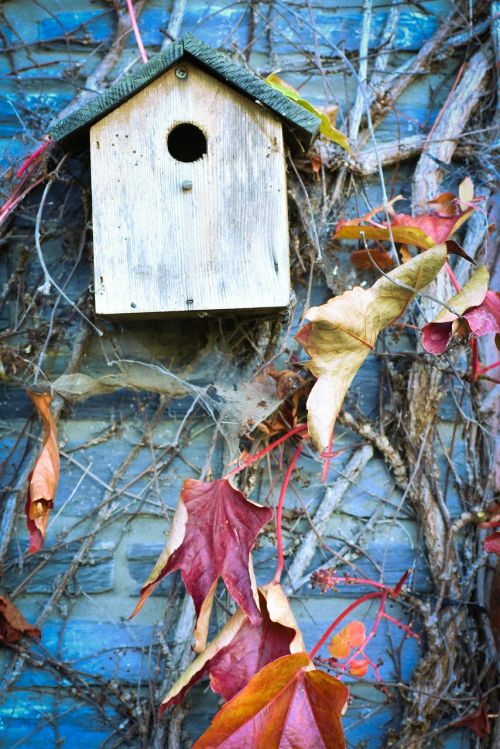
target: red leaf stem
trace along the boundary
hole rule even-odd
[[[307,431],[307,424],[302,424],[295,427],[284,435],[255,454],[247,459],[240,465],[228,472],[224,477],[227,479],[243,470],[259,460],[278,446],[293,436]]]
[[[322,457],[324,457],[325,461],[323,465],[322,474],[322,478],[321,476],[322,483],[326,483],[327,478],[330,464],[330,461],[332,457],[332,449],[334,434],[333,436],[333,429],[329,439],[328,446],[326,453],[322,453]]]
[[[491,370],[499,366],[500,366],[500,360],[498,360],[491,364],[484,367],[481,367],[479,371],[479,375],[482,375]]]
[[[132,0],[127,0],[127,5],[132,29],[135,36],[136,41],[143,63],[146,63],[148,60],[147,54],[145,50],[140,32],[138,26],[133,3]]]
[[[472,354],[472,367],[471,378],[472,382],[477,382],[480,372],[481,365],[479,360],[477,338],[472,336],[470,345]]]
[[[410,627],[406,625],[397,619],[388,614],[384,610],[383,617],[405,631],[407,635],[412,637],[420,641],[420,636],[416,633],[412,631]]]
[[[277,562],[276,571],[272,582],[279,585],[284,566],[284,556],[282,530],[282,519],[285,496],[294,469],[304,447],[304,443],[302,441],[297,447],[293,455],[284,478],[281,488],[278,503],[276,514],[276,528],[277,550]]]
[[[372,593],[367,593],[352,603],[334,620],[309,653],[310,660],[312,660],[336,628],[340,622],[344,620],[349,613],[366,601],[381,597],[381,592],[374,592]]]
[[[32,153],[28,156],[16,173],[16,177],[20,178],[24,173],[31,165],[34,161],[38,161],[40,156],[44,153],[47,148],[52,145],[52,141],[49,136],[45,136],[47,138],[43,144]]]
[[[446,262],[444,266],[445,269],[457,293],[460,292],[461,288],[455,275],[448,262]]]
[[[397,597],[401,591],[404,584],[408,578],[411,574],[412,570],[411,569],[407,569],[399,581],[394,587],[390,593],[391,597]]]

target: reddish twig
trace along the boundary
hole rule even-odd
[[[481,367],[479,359],[478,350],[477,338],[472,336],[470,344],[472,355],[472,363],[471,382],[477,382],[480,372]]]
[[[323,465],[322,474],[322,478],[321,476],[322,483],[326,483],[327,478],[331,459],[333,457],[332,453],[332,449],[334,434],[333,436],[333,429],[329,439],[328,448],[326,453],[322,453],[322,457],[326,459]]]
[[[127,4],[130,20],[131,25],[136,41],[143,63],[145,63],[148,61],[148,57],[144,47],[141,35],[139,29],[132,0],[127,0]]]
[[[47,149],[52,145],[52,141],[50,136],[46,136],[46,139],[43,144],[32,153],[28,156],[16,173],[16,177],[20,178],[24,173],[30,167],[32,163],[36,161],[38,166],[39,159]]]
[[[284,435],[255,454],[247,459],[240,465],[236,467],[227,473],[223,478],[227,479],[243,470],[259,460],[294,435],[304,433],[307,429],[307,425],[302,424],[295,427]]]
[[[277,564],[275,574],[272,583],[279,584],[284,566],[284,556],[282,530],[282,519],[284,504],[286,493],[291,476],[303,449],[305,443],[301,442],[297,447],[293,455],[284,478],[281,488],[278,503],[276,514],[276,529],[277,551]]]
[[[362,655],[366,658],[366,662],[371,665],[378,681],[380,678],[378,668],[366,655],[364,650],[376,633],[382,619],[386,619],[405,631],[410,636],[420,639],[409,627],[385,612],[385,607],[387,600],[397,598],[405,582],[411,573],[408,569],[393,588],[384,584],[369,579],[330,575],[321,583],[322,589],[332,588],[341,583],[348,584],[367,584],[378,589],[374,592],[365,594],[351,604],[335,619],[310,652],[308,657],[313,658],[341,622],[346,618],[349,613],[367,600],[380,599],[379,609],[372,628],[361,645],[354,651],[344,663],[338,666],[341,671],[346,671],[356,658]]]
[[[377,591],[372,593],[368,593],[358,599],[351,604],[334,620],[309,653],[309,658],[312,660],[337,627],[345,618],[350,612],[367,601],[376,598],[380,598],[381,594]]]
[[[455,275],[451,267],[447,261],[444,266],[447,273],[457,293],[460,292],[461,288]]]
[[[479,371],[479,375],[482,375],[491,370],[499,366],[500,366],[500,360],[497,361],[484,367],[481,367]]]

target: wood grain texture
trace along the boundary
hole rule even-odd
[[[282,308],[289,303],[288,234],[285,166],[281,123],[269,113],[193,65],[182,63],[189,76],[179,80],[174,68],[91,128],[91,149],[96,311],[101,314],[124,314]],[[172,128],[185,121],[201,128],[207,139],[207,154],[194,162],[179,162],[168,152],[167,137]],[[184,181],[193,182],[188,193],[181,188]]]

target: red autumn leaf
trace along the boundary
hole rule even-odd
[[[37,552],[42,548],[48,522],[49,511],[53,508],[55,494],[59,478],[59,453],[57,443],[57,429],[50,410],[50,405],[52,398],[49,394],[38,394],[28,390],[28,394],[35,406],[42,421],[44,430],[43,447],[29,475],[29,484],[25,509],[30,539],[29,553]]]
[[[500,532],[496,531],[487,537],[483,542],[483,547],[488,553],[492,553],[500,556]]]
[[[450,193],[445,193],[429,203],[435,209],[430,212],[413,217],[403,213],[396,213],[393,208],[393,204],[400,199],[400,195],[389,202],[388,209],[390,216],[390,230],[387,222],[373,220],[374,215],[383,211],[383,205],[362,217],[338,222],[333,239],[359,239],[364,235],[365,239],[382,240],[389,241],[392,237],[396,243],[410,244],[425,250],[439,244],[445,243],[472,214],[476,209],[471,182],[467,177],[460,186],[460,194],[458,198]]]
[[[350,655],[351,650],[356,649],[362,646],[366,638],[366,632],[364,624],[359,621],[351,621],[341,631],[334,635],[328,646],[328,649],[331,655],[338,660],[346,658]]]
[[[449,300],[448,305],[458,314],[454,314],[444,307],[436,319],[422,328],[422,344],[425,350],[436,355],[442,354],[448,346],[454,334],[466,334],[470,333],[476,336],[481,336],[491,333],[500,333],[500,293],[488,291],[489,273],[485,266],[481,266],[475,272],[459,293]]]
[[[369,252],[365,249],[363,250],[353,251],[350,256],[352,264],[359,270],[376,270],[373,260],[378,267],[385,271],[391,269],[396,263],[389,252],[380,248],[370,248]]]
[[[181,702],[186,692],[207,673],[210,677],[210,684],[213,691],[219,694],[226,700],[230,699],[246,686],[252,676],[269,663],[284,655],[304,651],[303,640],[290,608],[287,598],[278,584],[272,584],[259,590],[260,608],[262,615],[262,620],[260,624],[253,625],[245,614],[240,609],[231,617],[218,635],[184,672],[163,699],[160,708],[160,718],[166,709]]]
[[[193,745],[193,749],[282,749],[296,747],[303,749],[344,749],[345,743],[340,718],[348,697],[348,691],[341,682],[324,672],[314,669],[306,652],[282,657],[269,664],[253,677],[245,688],[221,708],[207,730]]]
[[[482,738],[488,736],[491,730],[486,708],[482,705],[479,709],[458,720],[450,724],[455,727],[466,727],[473,731],[478,737]]]
[[[184,483],[166,546],[141,592],[141,597],[132,615],[137,613],[160,580],[174,570],[181,570],[182,578],[188,592],[193,599],[197,616],[195,651],[199,652],[205,648],[210,614],[218,579],[222,577],[230,593],[254,625],[261,621],[261,616],[257,603],[257,593],[253,577],[250,554],[259,531],[273,516],[272,510],[249,501],[225,479],[205,483],[198,480],[186,479]]]
[[[0,596],[0,642],[11,644],[16,643],[24,636],[40,639],[41,635],[40,630],[31,626],[8,598]]]

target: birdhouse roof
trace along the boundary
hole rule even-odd
[[[230,58],[207,45],[192,34],[188,33],[179,41],[174,43],[110,87],[91,101],[56,124],[50,131],[51,137],[65,148],[73,149],[87,145],[90,127],[143,89],[181,60],[191,61],[207,71],[230,87],[235,89],[254,101],[263,105],[283,121],[292,141],[297,141],[306,149],[319,130],[320,122],[319,118],[277,91],[258,77],[247,67],[233,62]]]

